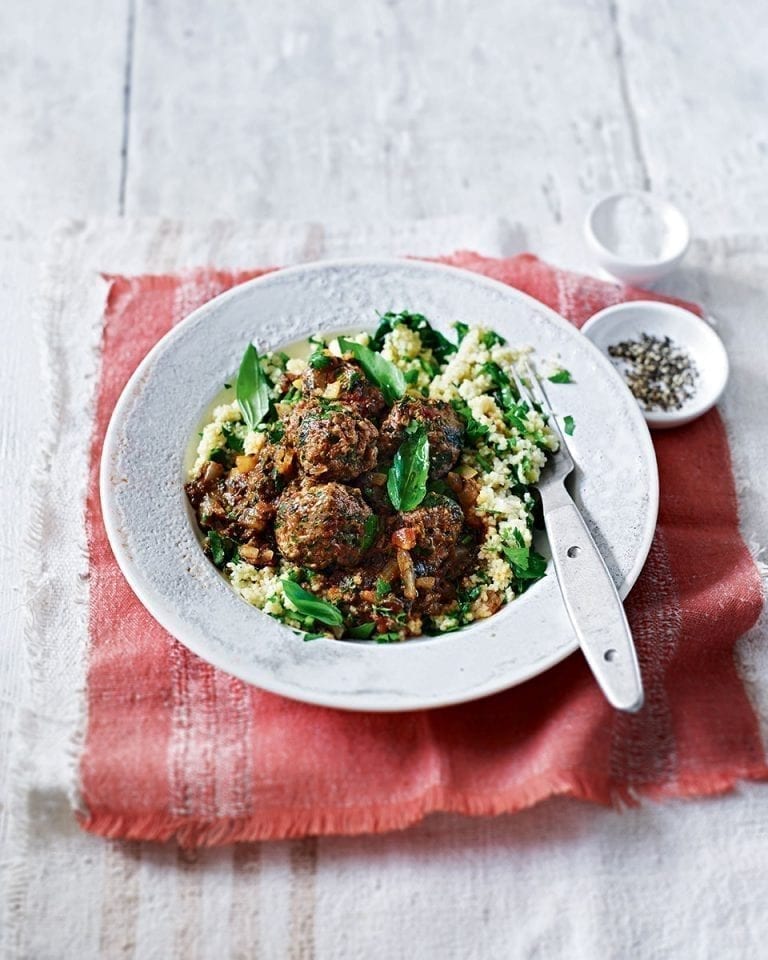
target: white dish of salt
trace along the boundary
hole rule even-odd
[[[588,212],[584,228],[587,241],[602,268],[614,277],[627,284],[636,285],[651,285],[673,270],[680,262],[688,249],[690,238],[688,223],[682,213],[670,203],[644,191],[625,191],[607,195],[596,202]]]

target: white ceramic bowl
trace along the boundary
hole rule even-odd
[[[633,301],[606,308],[593,316],[582,328],[582,332],[607,356],[609,346],[628,339],[637,339],[643,332],[660,337],[669,336],[674,343],[688,352],[698,371],[694,395],[676,411],[642,411],[651,428],[670,428],[688,423],[705,413],[717,403],[725,388],[729,373],[728,357],[722,342],[706,321],[689,311],[677,306],[655,301]]]
[[[550,395],[559,413],[573,415],[577,429],[569,442],[577,467],[573,489],[622,597],[626,595],[641,571],[654,533],[658,504],[658,477],[652,443],[642,415],[611,364],[574,327],[540,303],[503,284],[463,270],[417,261],[343,261],[319,263],[277,271],[235,288],[198,309],[163,338],[137,369],[117,404],[106,436],[101,466],[101,498],[107,532],[118,563],[142,603],[167,630],[204,659],[247,682],[296,699],[342,708],[388,711],[440,706],[492,694],[539,674],[578,648],[553,571],[492,617],[455,632],[386,645],[318,639],[308,643],[285,626],[241,600],[203,554],[183,490],[185,453],[206,409],[237,369],[244,345],[254,338],[260,350],[275,349],[318,332],[376,328],[376,311],[419,310],[447,334],[455,320],[490,326],[514,343],[534,345],[540,358],[557,358],[573,373],[574,384],[552,384]]]
[[[584,230],[587,242],[601,267],[613,277],[629,285],[652,285],[677,267],[687,251],[690,241],[690,230],[684,215],[672,204],[645,191],[623,191],[604,196],[591,207],[586,216]]]

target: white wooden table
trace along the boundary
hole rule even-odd
[[[539,253],[569,266],[589,265],[579,231],[590,198],[613,187],[650,187],[687,210],[696,236],[744,235],[718,248],[745,257],[767,248],[756,235],[768,226],[768,9],[763,1],[550,0],[390,0],[347,4],[334,0],[186,0],[5,0],[0,6],[0,310],[3,360],[0,407],[0,495],[6,514],[0,529],[0,796],[8,775],[9,744],[25,682],[18,546],[29,504],[24,472],[34,450],[37,354],[29,316],[45,236],[57,217],[145,216],[355,220],[452,214],[501,214],[531,226]],[[616,815],[560,802],[499,822],[463,823],[446,818],[411,834],[371,841],[307,841],[204,854],[197,865],[180,862],[168,896],[166,924],[143,917],[130,935],[113,943],[110,923],[95,917],[82,942],[39,947],[35,956],[375,956],[497,956],[500,929],[513,956],[595,956],[601,925],[614,931],[610,956],[756,956],[768,937],[768,871],[758,869],[768,850],[767,794],[751,787],[733,798]],[[234,858],[240,878],[252,876],[259,913],[230,927],[221,920]],[[148,847],[137,850],[133,873],[121,858],[107,878],[141,898],[141,878],[163,854]],[[401,895],[415,872],[441,891],[441,904],[425,912]],[[172,923],[181,902],[196,924],[191,932]],[[624,869],[609,868],[601,850],[623,850]],[[328,924],[334,902],[348,909],[348,922]],[[665,906],[687,899],[693,904],[660,922]],[[690,838],[711,838],[715,853],[691,847]],[[6,803],[0,804],[0,841],[9,829]],[[556,910],[533,909],[554,890]],[[649,924],[628,925],[624,918],[648,912]],[[568,876],[574,862],[590,865],[586,876]],[[38,911],[54,922],[55,903]],[[721,919],[732,906],[733,929]],[[390,919],[371,923],[370,910]]]

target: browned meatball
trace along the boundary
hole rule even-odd
[[[350,407],[337,403],[314,400],[301,404],[292,417],[287,434],[296,449],[299,462],[307,476],[319,480],[351,480],[370,470],[376,465],[378,453],[378,430],[373,424]]]
[[[294,452],[282,444],[266,443],[258,455],[238,458],[238,462],[245,461],[246,469],[242,472],[238,470],[232,472],[226,482],[227,494],[233,506],[256,499],[269,502],[276,500],[280,493],[296,473]],[[248,461],[255,461],[253,465],[249,466]]]
[[[460,506],[448,497],[430,493],[416,510],[400,514],[398,518],[398,529],[405,531],[412,531],[415,536],[415,544],[410,551],[419,576],[433,573],[447,561],[455,547],[463,528],[464,516]]]
[[[447,402],[406,397],[395,404],[383,422],[380,429],[380,451],[383,456],[393,457],[405,437],[405,431],[411,422],[415,421],[425,425],[430,447],[430,470],[433,477],[444,477],[457,461],[461,453],[464,427],[461,418]]]
[[[366,521],[373,515],[359,491],[336,483],[325,483],[313,486],[294,487],[284,493],[279,503],[275,525],[275,534],[278,547],[284,557],[296,563],[315,569],[323,569],[334,564],[345,567],[355,566],[362,557]]]
[[[266,444],[259,455],[237,457],[239,466],[227,472],[219,463],[208,463],[198,478],[185,486],[188,496],[197,513],[200,524],[204,529],[213,529],[239,540],[249,541],[265,532],[275,512],[275,501],[294,473],[293,451],[281,445]]]
[[[374,419],[383,411],[386,405],[383,395],[379,389],[367,379],[361,367],[357,364],[324,352],[319,355],[321,359],[317,360],[304,371],[301,378],[302,393],[305,398],[318,397],[340,401],[353,408],[364,417]]]

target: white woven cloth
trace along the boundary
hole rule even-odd
[[[43,351],[47,403],[33,520],[24,561],[27,573],[29,696],[16,734],[10,846],[3,859],[4,915],[1,956],[32,958],[412,957],[762,957],[768,937],[768,840],[767,789],[753,784],[726,798],[615,812],[566,801],[553,801],[515,816],[482,821],[439,816],[403,833],[374,837],[288,841],[181,854],[174,847],[105,841],[80,833],[71,812],[76,797],[76,760],[84,723],[85,616],[87,599],[82,521],[91,403],[96,379],[104,284],[98,273],[166,272],[201,264],[236,268],[346,255],[443,253],[466,247],[491,255],[509,255],[529,248],[566,266],[585,267],[566,236],[538,238],[502,221],[454,219],[350,227],[295,223],[88,222],[63,224],[55,233],[42,281],[38,325]],[[730,433],[747,542],[768,544],[768,392],[766,388],[768,239],[748,237],[698,243],[686,267],[666,289],[707,306],[732,358],[732,380],[722,407]],[[738,647],[739,661],[766,734],[768,711],[768,625],[765,618]]]

